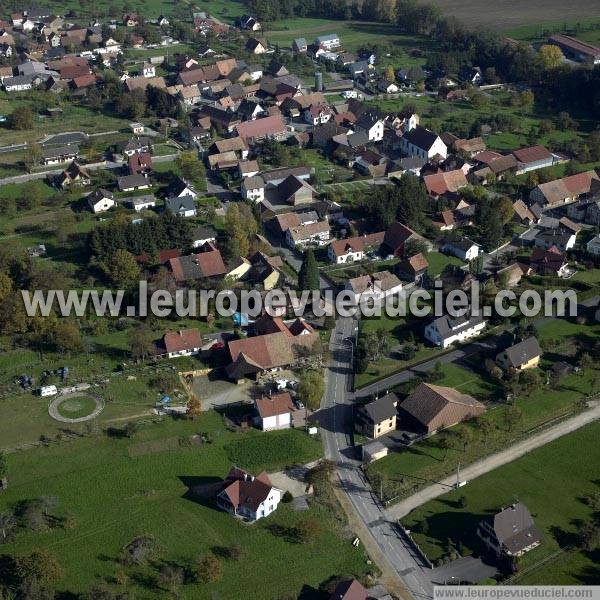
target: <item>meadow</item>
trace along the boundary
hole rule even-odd
[[[58,516],[69,515],[69,526],[42,531],[23,530],[1,550],[6,553],[21,555],[40,545],[57,557],[65,573],[57,589],[80,592],[103,580],[112,587],[117,573],[125,573],[125,589],[143,598],[165,597],[166,591],[159,581],[159,569],[165,564],[174,564],[193,571],[198,556],[238,544],[243,552],[242,563],[223,559],[223,578],[212,584],[185,584],[177,597],[200,599],[217,598],[259,600],[314,590],[323,582],[334,576],[362,576],[368,568],[363,552],[353,548],[334,508],[319,501],[312,502],[309,511],[296,513],[285,503],[269,517],[250,526],[215,508],[212,494],[201,500],[192,500],[187,492],[190,486],[213,485],[226,475],[232,463],[228,451],[232,444],[240,453],[246,444],[251,456],[259,438],[265,435],[270,449],[252,462],[255,471],[277,469],[296,460],[282,461],[280,457],[291,444],[299,451],[298,458],[314,460],[322,454],[321,442],[294,429],[272,435],[255,431],[236,433],[229,431],[217,412],[204,413],[198,421],[165,420],[158,424],[148,424],[137,432],[133,439],[98,435],[8,455],[10,485],[0,498],[0,512],[27,498],[54,497],[58,503],[55,512]],[[158,549],[148,565],[127,568],[118,561],[120,550],[133,538],[141,534],[154,536]],[[307,518],[318,522],[318,529],[310,543],[302,544],[289,539],[281,533]],[[196,444],[191,436],[201,433],[209,442]]]
[[[581,499],[587,494],[598,492],[597,465],[600,458],[600,448],[597,443],[600,427],[600,423],[594,423],[534,451],[523,457],[478,478],[459,490],[453,491],[416,509],[403,519],[403,524],[412,530],[414,538],[430,559],[435,561],[446,555],[449,545],[462,548],[463,554],[477,553],[483,550],[475,532],[479,521],[518,500],[527,506],[543,536],[542,544],[520,559],[521,570],[509,580],[511,584],[528,585],[542,584],[547,585],[591,585],[600,583],[597,565],[598,553],[586,553],[576,548],[576,538],[582,522],[591,519],[591,509]]]

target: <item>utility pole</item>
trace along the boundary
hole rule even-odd
[[[457,473],[456,488],[458,489],[460,486],[460,462],[458,462],[457,465]]]

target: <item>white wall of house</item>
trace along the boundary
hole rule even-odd
[[[111,208],[115,206],[115,201],[109,198],[106,198],[93,205],[92,210],[95,214],[107,211]]]
[[[261,427],[263,431],[270,431],[275,430],[286,429],[291,428],[292,421],[291,417],[291,413],[283,413],[285,414],[271,416],[261,419]]]
[[[242,196],[246,199],[251,200],[258,203],[264,200],[265,196],[265,192],[264,188],[256,188],[246,189],[243,182],[241,186]]]
[[[433,344],[442,348],[447,348],[455,343],[464,341],[477,336],[482,332],[487,322],[484,321],[474,326],[443,339],[434,323],[432,323],[426,326],[424,333],[426,339]]]
[[[169,359],[174,358],[186,356],[190,356],[198,354],[200,352],[200,348],[190,348],[192,349],[187,349],[174,352],[170,352],[166,354]]]
[[[331,261],[337,264],[341,264],[350,263],[363,260],[364,258],[364,251],[349,251],[345,254],[336,256],[334,252],[332,247],[330,246],[328,250],[328,256]]]

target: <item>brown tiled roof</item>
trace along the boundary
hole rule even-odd
[[[336,240],[331,243],[331,246],[335,256],[341,256],[345,254],[349,251],[358,252],[369,246],[378,246],[384,241],[385,232],[378,232],[372,234],[339,240]]]
[[[523,201],[519,199],[519,200],[515,201],[513,205],[513,209],[517,215],[521,220],[530,220],[535,223],[536,219],[535,216]]]
[[[402,402],[400,408],[418,422],[430,432],[445,428],[485,412],[485,406],[471,396],[462,393],[452,388],[422,383]]]
[[[419,253],[397,264],[397,271],[400,272],[412,270],[415,274],[428,269],[429,265],[428,261],[422,253]]]
[[[72,64],[65,66],[60,69],[60,75],[61,79],[74,79],[89,74],[90,70],[89,66],[87,62],[84,64]]]
[[[590,191],[591,183],[594,179],[598,179],[598,176],[594,170],[584,172],[560,179],[545,183],[540,184],[538,188],[546,200],[548,204],[554,204],[562,202],[567,198],[576,197]]]
[[[294,337],[282,332],[281,332],[230,341],[228,346],[232,363],[228,368],[228,374],[238,374],[235,363],[241,358],[246,363],[262,369],[267,369],[291,365],[295,362],[297,354],[296,348],[310,349],[316,340],[316,334],[308,335],[302,335]],[[247,374],[243,371],[241,375]]]
[[[537,145],[531,147],[519,149],[514,151],[513,154],[520,163],[530,163],[549,159],[553,156],[551,152],[541,145]]]
[[[181,330],[177,332],[168,332],[163,335],[163,344],[167,353],[196,349],[202,347],[202,337],[200,331],[194,328],[194,329]]]
[[[227,272],[220,250],[216,249],[208,252],[202,252],[188,256],[183,256],[175,258],[169,260],[169,267],[176,281],[180,282],[188,280],[212,277],[223,275]]]
[[[236,129],[239,136],[245,140],[271,135],[275,135],[283,133],[286,131],[286,127],[282,117],[280,114],[270,116],[252,121],[247,121],[236,125]]]
[[[475,138],[467,139],[459,139],[454,142],[454,146],[458,151],[462,151],[471,153],[476,152],[482,152],[486,150],[486,145],[484,140],[480,136]]]
[[[263,313],[254,323],[254,330],[256,335],[266,335],[272,333],[284,332],[287,335],[291,335],[289,330],[281,318],[272,316],[267,313]]]
[[[96,84],[97,79],[95,74],[88,74],[73,78],[72,83],[74,88],[79,89],[91,86]]]
[[[265,471],[255,477],[240,469],[235,468],[230,471],[227,477],[221,494],[225,494],[233,507],[237,510],[243,507],[253,512],[255,512],[263,501],[267,498],[272,488],[272,485]]]
[[[353,291],[358,294],[362,293],[370,289],[377,289],[384,292],[402,284],[396,275],[386,270],[368,275],[361,276],[348,280],[348,283]]]
[[[367,591],[361,583],[354,579],[346,581],[340,582],[336,587],[328,600],[367,600],[368,596]]]
[[[146,78],[142,76],[132,77],[124,81],[126,86],[129,91],[140,90],[145,90],[149,86],[165,89],[166,85],[165,79],[162,77]]]
[[[300,219],[297,213],[290,212],[277,215],[274,218],[274,220],[277,224],[281,232],[284,233],[289,229],[293,227],[297,227],[300,223]]]
[[[293,412],[295,409],[294,404],[290,395],[289,392],[284,392],[271,396],[264,396],[255,400],[255,405],[260,417],[264,419],[269,417]]]
[[[417,235],[411,228],[399,222],[394,222],[385,233],[383,243],[394,253],[410,239]]]

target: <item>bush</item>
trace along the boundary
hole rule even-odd
[[[293,501],[293,496],[289,491],[285,491],[282,498],[282,502],[287,503],[289,503]]]

